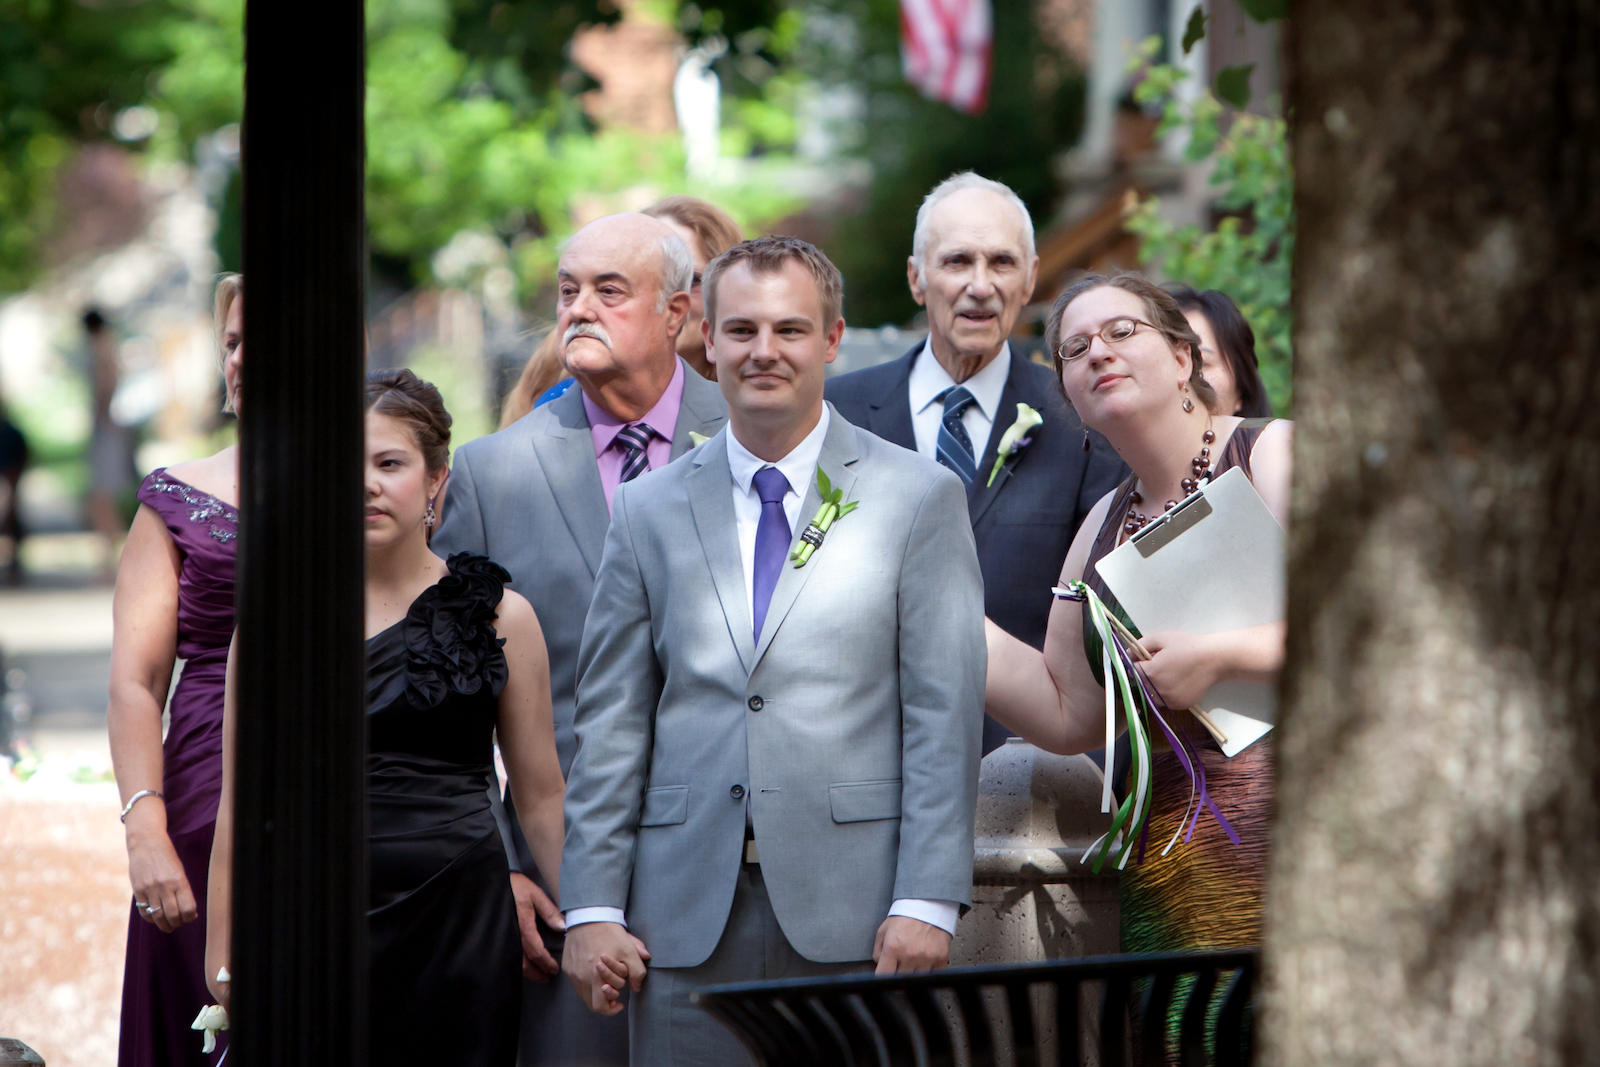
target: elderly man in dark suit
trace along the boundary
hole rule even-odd
[[[949,178],[927,195],[918,213],[907,274],[912,296],[928,310],[929,338],[896,361],[829,380],[825,395],[844,417],[890,441],[936,459],[963,479],[984,582],[986,614],[1006,631],[1035,647],[1042,647],[1052,599],[1050,593],[1075,532],[1095,502],[1118,483],[1126,468],[1099,435],[1088,434],[1066,402],[1050,369],[1013,354],[1007,341],[1020,310],[1032,298],[1038,265],[1031,219],[1022,201],[1005,185],[968,172]],[[1028,405],[1043,421],[1022,437],[1030,443],[999,454],[1006,432],[1023,414],[1018,405]],[[986,719],[983,752],[1002,745],[1008,731]]]

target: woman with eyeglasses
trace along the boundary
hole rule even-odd
[[[1200,485],[1234,467],[1241,467],[1280,524],[1288,524],[1291,423],[1213,414],[1214,396],[1194,355],[1201,344],[1172,295],[1133,272],[1088,276],[1060,294],[1047,321],[1047,336],[1064,391],[1083,423],[1105,436],[1132,471],[1126,480],[1093,508],[1072,544],[1061,574],[1062,587],[1081,579],[1115,612],[1116,600],[1096,573],[1097,561]],[[1259,943],[1272,775],[1271,734],[1228,760],[1205,728],[1184,710],[1162,711],[1168,722],[1195,743],[1212,797],[1240,839],[1234,845],[1208,811],[1191,837],[1162,854],[1189,807],[1190,783],[1179,754],[1158,738],[1146,848],[1136,848],[1121,877],[1122,950],[1132,952],[1233,947]],[[1060,753],[1083,753],[1104,744],[1106,698],[1098,639],[1085,624],[1088,605],[1060,599],[1054,604],[1042,653],[987,623],[989,662],[986,702],[988,713],[1038,746]],[[1279,624],[1210,635],[1162,632],[1141,635],[1151,658],[1139,665],[1164,709],[1187,709],[1224,678],[1272,681],[1284,660],[1284,626]]]

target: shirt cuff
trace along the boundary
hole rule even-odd
[[[894,900],[888,915],[913,918],[942,929],[953,937],[955,935],[959,916],[959,905],[948,901],[906,898]],[[600,909],[578,909],[582,910],[602,910]]]
[[[624,910],[620,908],[600,906],[574,908],[564,913],[568,930],[582,924],[600,922],[613,922],[627,927]]]

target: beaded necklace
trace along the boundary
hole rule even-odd
[[[1215,442],[1215,432],[1208,427],[1203,434],[1203,446],[1191,462],[1191,476],[1183,479],[1180,484],[1185,496],[1194,493],[1199,487],[1210,479],[1211,471],[1210,446]],[[1135,505],[1142,503],[1142,495],[1136,489],[1130,493],[1128,509],[1123,528],[1125,534],[1132,535],[1152,521],[1151,517],[1137,511]],[[1163,511],[1168,511],[1177,506],[1178,500],[1166,500]]]

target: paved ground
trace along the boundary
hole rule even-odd
[[[115,1060],[129,890],[116,787],[108,779],[110,766],[104,716],[111,630],[110,589],[57,580],[44,587],[0,591],[0,655],[3,659],[6,711],[26,708],[15,728],[38,757],[37,769],[25,782],[0,764],[0,1004],[0,1035],[20,1038],[40,1052],[50,1067],[113,1067]]]

